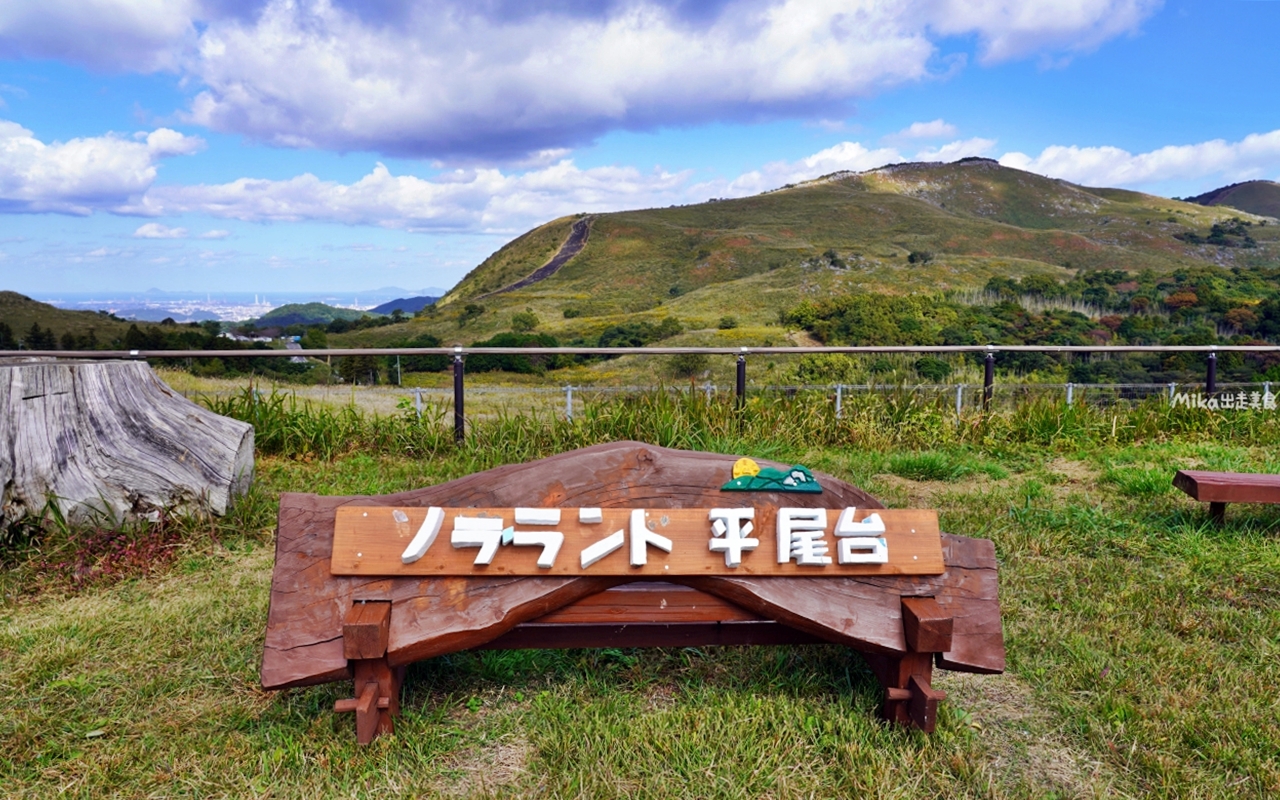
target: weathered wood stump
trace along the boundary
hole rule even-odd
[[[885,689],[883,713],[891,720],[932,730],[941,694],[930,687],[932,667],[979,673],[1001,673],[1005,660],[994,548],[991,541],[941,534],[944,574],[912,576],[805,577],[695,576],[642,581],[616,576],[544,577],[369,577],[334,575],[331,566],[337,510],[342,506],[593,507],[700,508],[724,502],[721,487],[736,457],[665,449],[635,442],[618,442],[483,472],[433,487],[383,497],[327,497],[304,494],[282,494],[261,681],[265,689],[275,689],[354,679],[354,698],[338,702],[336,711],[355,711],[360,742],[392,729],[403,667],[411,662],[470,648],[678,646],[828,642],[846,645],[863,653]],[[752,493],[753,505],[884,508],[857,487],[821,474],[822,494]]]
[[[0,364],[0,465],[3,524],[43,511],[51,500],[69,521],[105,520],[116,522],[162,509],[178,513],[205,512],[223,515],[237,496],[247,491],[253,477],[253,426],[218,415],[191,402],[164,384],[143,361],[63,361],[10,359]]]

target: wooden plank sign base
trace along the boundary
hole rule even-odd
[[[647,546],[645,566],[632,566],[629,560],[632,510],[628,508],[600,509],[601,522],[582,523],[576,508],[561,509],[560,521],[551,525],[518,525],[513,508],[444,508],[444,523],[438,536],[419,559],[405,565],[401,557],[427,518],[428,508],[350,507],[337,509],[330,574],[354,576],[617,576],[669,579],[678,576],[781,576],[836,577],[850,575],[939,575],[945,571],[936,511],[912,509],[860,509],[852,516],[856,522],[875,512],[884,521],[888,563],[840,564],[837,552],[841,538],[834,534],[842,509],[828,509],[822,539],[828,545],[831,563],[823,566],[800,565],[793,560],[778,564],[776,527],[779,508],[766,506],[757,509],[750,537],[757,541],[755,548],[742,554],[740,566],[728,567],[724,553],[710,549],[714,538],[709,508],[645,510],[646,529],[673,542],[670,554],[655,546]],[[551,567],[538,566],[544,547],[500,544],[491,564],[475,564],[480,547],[451,545],[449,532],[460,517],[466,523],[475,519],[491,520],[497,529],[512,527],[517,532],[553,531],[564,535],[563,543]],[[580,555],[589,548],[622,531],[626,543],[585,568]]]
[[[822,493],[725,493],[721,488],[737,456],[672,450],[635,442],[616,442],[478,473],[435,486],[378,498],[282,494],[261,680],[267,690],[350,680],[352,693],[333,708],[353,715],[359,742],[393,732],[406,664],[468,649],[738,645],[828,642],[853,648],[864,656],[882,684],[885,719],[930,731],[943,695],[931,687],[933,667],[988,674],[1002,672],[1005,662],[995,549],[990,541],[939,532],[933,512],[887,510],[872,496],[832,476],[816,475]],[[831,565],[777,564],[779,510],[794,509],[796,518],[828,516],[824,540]],[[882,515],[888,564],[838,565],[839,540],[833,525],[847,533],[856,523],[839,517],[850,507]],[[736,530],[759,543],[736,560],[724,547],[712,551],[710,539],[725,542],[735,521],[713,531],[709,509],[754,507],[753,531]],[[454,546],[455,521],[445,510],[474,518],[483,513],[504,514],[498,542],[492,522],[463,523],[476,547]],[[913,529],[925,539],[916,551],[903,546]],[[552,532],[564,536],[553,558],[547,554]],[[482,545],[489,546],[490,564],[475,566]],[[633,549],[632,533],[639,530],[642,547]],[[625,541],[612,550],[617,531]]]

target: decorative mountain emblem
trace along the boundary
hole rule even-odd
[[[810,470],[802,465],[794,465],[786,470],[780,470],[768,467],[762,468],[751,459],[742,458],[735,463],[733,469],[733,479],[722,486],[721,491],[764,491],[787,492],[819,493],[823,490]]]

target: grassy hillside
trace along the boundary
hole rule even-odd
[[[260,317],[255,323],[257,327],[285,326],[297,324],[306,325],[325,325],[337,319],[352,321],[365,316],[376,316],[374,312],[340,308],[317,302],[301,304],[287,304],[274,309]]]
[[[1271,181],[1256,180],[1229,185],[1189,199],[1189,201],[1208,206],[1227,206],[1254,214],[1271,217],[1280,217],[1280,184]]]
[[[563,342],[590,341],[611,326],[675,316],[688,333],[668,343],[763,344],[799,340],[776,325],[780,314],[803,301],[858,291],[898,294],[929,294],[983,289],[993,277],[1065,282],[1084,269],[1162,276],[1201,268],[1280,266],[1280,227],[1248,214],[1122,190],[1083,187],[1004,167],[983,158],[949,164],[901,164],[861,173],[840,173],[753,197],[594,216],[585,248],[549,279],[507,294],[484,296],[529,274],[548,261],[566,239],[576,217],[556,219],[513,240],[473,270],[428,313],[405,324],[348,334],[331,344],[386,344],[429,332],[449,344],[478,341],[512,328],[517,314],[533,313],[540,327]],[[1210,243],[1214,226],[1236,216],[1248,224],[1249,239],[1235,235],[1225,244]],[[734,316],[737,327],[721,330],[724,316]]]
[[[56,339],[60,340],[66,333],[79,338],[88,337],[91,332],[98,342],[106,344],[118,339],[122,341],[130,323],[99,312],[64,310],[11,291],[0,291],[0,320],[11,328],[15,337],[21,340],[34,322],[43,328],[51,329]]]

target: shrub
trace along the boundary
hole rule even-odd
[[[949,376],[952,370],[950,363],[935,357],[925,356],[915,361],[914,367],[919,377],[935,382],[940,382]]]
[[[678,378],[693,378],[707,371],[709,364],[709,359],[706,354],[698,353],[681,353],[672,357],[670,363],[671,372]]]
[[[718,329],[723,330],[733,329],[738,327],[738,322],[735,316],[722,316],[718,323]]]
[[[526,307],[525,311],[516,313],[512,318],[511,323],[512,330],[518,333],[527,333],[535,329],[539,326],[540,322],[539,317]]]
[[[848,383],[853,381],[856,373],[856,362],[849,355],[837,353],[821,353],[802,356],[796,368],[797,379],[804,383]]]

